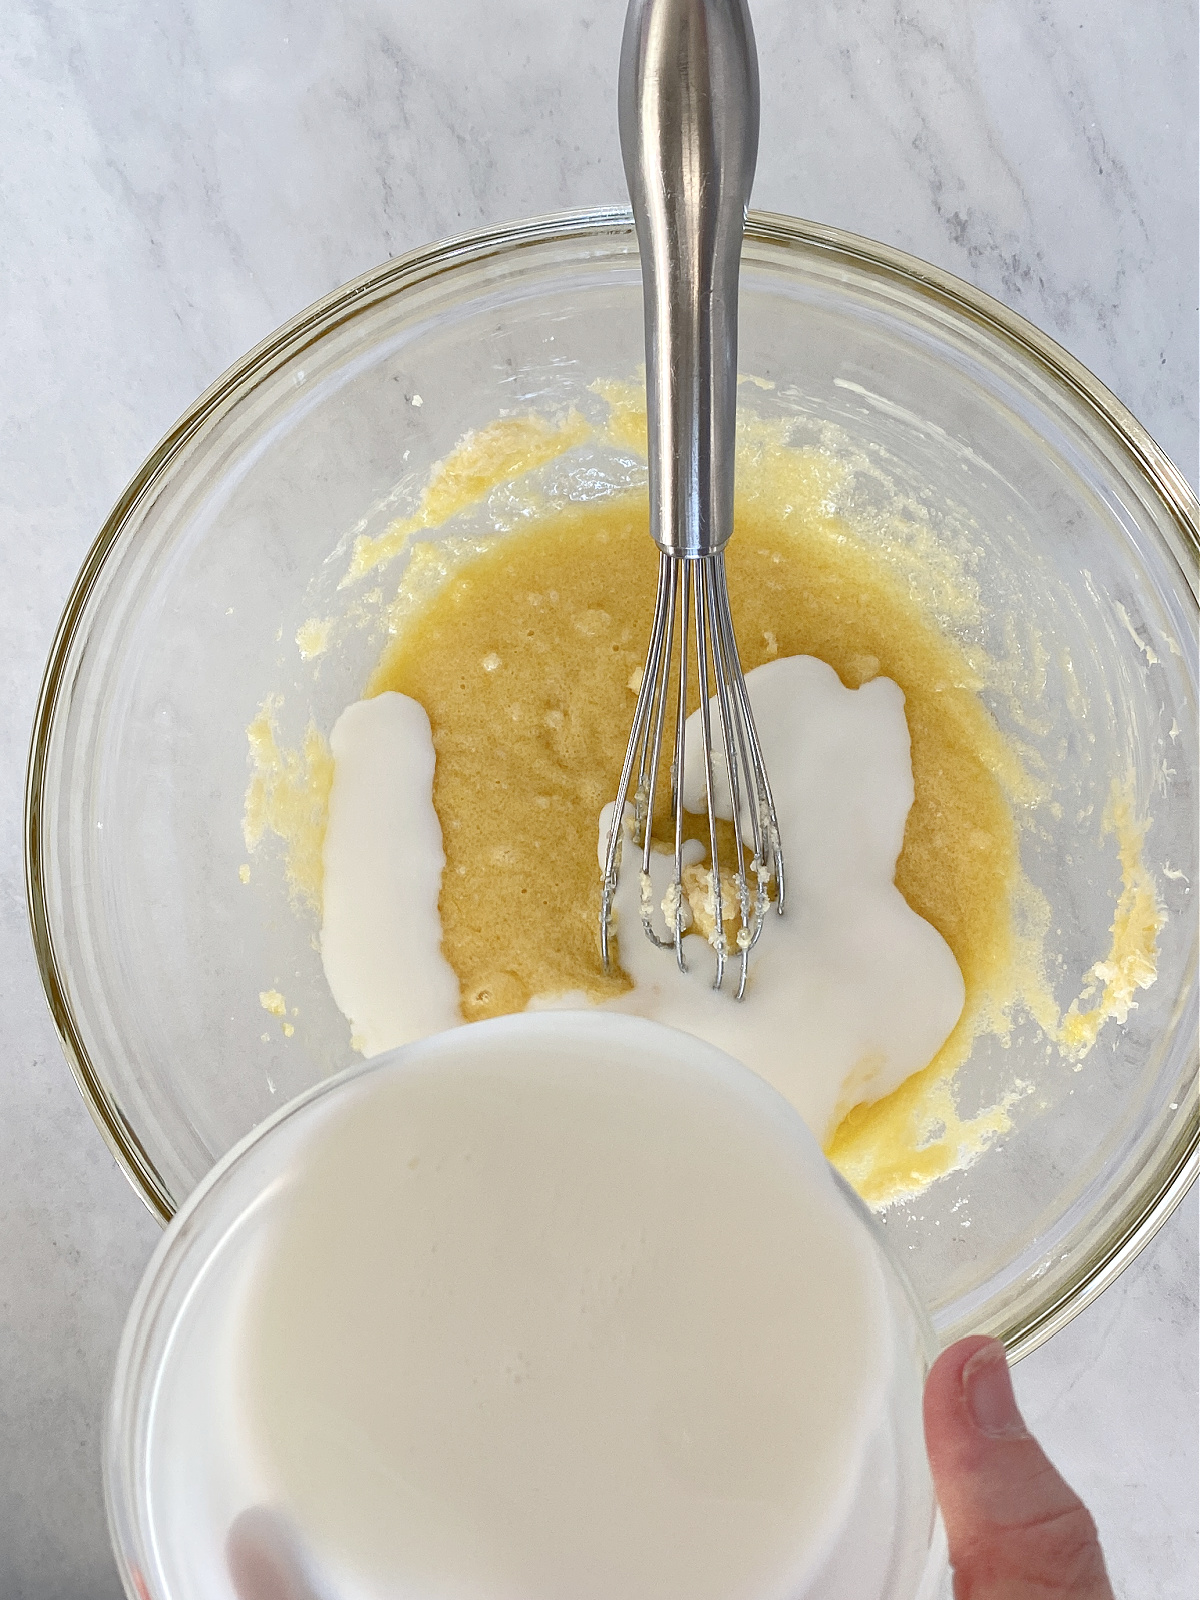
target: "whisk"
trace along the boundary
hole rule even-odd
[[[641,846],[640,913],[645,934],[686,968],[683,938],[692,920],[683,882],[687,697],[691,666],[695,668],[710,862],[706,899],[719,989],[732,956],[738,961],[737,998],[744,995],[750,951],[762,931],[774,880],[778,912],[784,908],[784,867],[774,803],[734,637],[723,556],[733,525],[738,280],[745,217],[757,154],[759,103],[757,60],[746,0],[631,0],[625,24],[619,79],[620,138],[642,263],[645,327],[651,533],[660,551],[657,596],[649,645],[607,844],[600,916],[601,951],[609,968],[614,906],[631,789],[633,844]],[[657,930],[650,871],[654,815],[668,706],[674,699],[675,723],[670,772],[675,876],[661,903],[666,934]],[[726,873],[718,847],[718,818],[729,814],[734,834],[732,872]],[[730,882],[737,908],[727,905]]]

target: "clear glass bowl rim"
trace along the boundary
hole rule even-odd
[[[325,296],[282,325],[226,371],[188,408],[141,465],[112,509],[80,569],[61,617],[44,672],[33,725],[25,791],[25,866],[28,915],[42,983],[64,1054],[91,1115],[132,1185],[153,1215],[165,1224],[176,1209],[153,1161],[116,1103],[74,1020],[52,930],[47,888],[44,818],[48,754],[58,711],[71,686],[70,659],[83,634],[88,604],[137,513],[200,428],[279,362],[297,354],[368,302],[396,294],[447,273],[539,245],[632,235],[632,216],[628,207],[602,207],[546,215],[433,243],[390,260]],[[748,213],[746,241],[844,261],[857,271],[904,288],[922,305],[996,341],[1077,407],[1115,455],[1141,477],[1168,513],[1166,540],[1193,600],[1200,594],[1200,505],[1185,477],[1135,417],[1087,368],[1027,320],[968,283],[910,254],[834,227],[766,212]],[[1005,1339],[1011,1360],[1033,1351],[1112,1282],[1162,1226],[1200,1173],[1200,1091],[1194,1074],[1172,1141],[1161,1150],[1152,1179],[1113,1213],[1101,1236],[1054,1296]]]

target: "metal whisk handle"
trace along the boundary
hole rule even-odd
[[[759,82],[753,31],[745,0],[631,0],[624,30],[619,81],[619,132],[642,264],[646,338],[651,532],[663,553],[685,559],[709,556],[722,550],[732,532],[737,354],[737,295],[744,222],[756,163],[759,123]]]

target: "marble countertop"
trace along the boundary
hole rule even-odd
[[[624,0],[348,0],[338,8],[306,0],[107,0],[103,6],[9,0],[0,46],[0,273],[4,366],[0,395],[0,590],[5,597],[0,755],[0,989],[5,1065],[0,1077],[0,1600],[109,1600],[120,1593],[104,1530],[99,1460],[101,1418],[120,1324],[159,1231],[111,1160],[70,1080],[41,993],[26,926],[21,865],[21,790],[28,732],[41,670],[69,584],[112,501],[170,422],[226,365],[299,308],[378,261],[429,240],[526,215],[624,198],[613,95]],[[1194,8],[1168,0],[837,0],[823,7],[755,0],[764,101],[755,205],[844,226],[919,254],[995,294],[1064,344],[1117,393],[1197,483],[1197,71]],[[1096,1514],[1120,1596],[1196,1593],[1196,1197],[1194,1191],[1134,1265],[1089,1310],[1016,1369],[1017,1390],[1033,1427]]]

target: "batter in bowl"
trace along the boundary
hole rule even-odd
[[[437,761],[432,793],[446,855],[439,900],[443,954],[459,980],[464,1020],[500,1015],[563,994],[616,1002],[631,988],[625,972],[604,973],[598,954],[599,877],[596,856],[597,816],[615,790],[642,659],[657,560],[641,495],[554,512],[466,563],[396,636],[367,687],[369,697],[392,691],[417,702],[428,714]],[[900,686],[911,740],[914,796],[895,877],[904,899],[945,939],[962,973],[967,1007],[930,1078],[930,1088],[964,1054],[999,973],[1013,961],[1011,895],[1017,869],[1015,824],[1000,776],[1011,758],[977,698],[969,665],[957,648],[930,628],[896,581],[819,511],[822,462],[812,458],[809,503],[772,516],[761,503],[744,509],[728,552],[729,583],[745,668],[805,655],[827,662],[848,690],[882,677]],[[777,931],[771,919],[744,1005],[712,997],[730,1017],[725,1049],[749,1028],[761,976],[754,975]],[[817,1125],[817,1135],[854,1150],[854,1133]],[[896,1142],[911,1169],[919,1132]],[[702,976],[694,976],[696,1004],[712,1009]],[[636,924],[621,935],[621,953],[643,937]],[[805,885],[795,882],[792,918],[799,917]],[[951,1157],[947,1149],[922,1153],[927,1164]],[[669,980],[672,958],[657,956]]]
[[[512,1012],[563,994],[612,1004],[630,989],[625,973],[604,974],[598,958],[597,817],[614,791],[645,647],[656,562],[643,494],[555,507],[454,564],[432,590],[418,544],[392,614],[401,619],[365,693],[404,695],[427,713],[436,763],[431,795],[445,856],[438,901],[443,955],[458,984],[461,1017],[467,1021]],[[878,1204],[911,1192],[972,1158],[1009,1124],[1007,1108],[1022,1086],[1003,1087],[995,1103],[969,1120],[959,1117],[951,1081],[979,1031],[1004,1028],[1016,997],[1055,1024],[1040,981],[1036,898],[1021,874],[1014,807],[1038,796],[981,700],[982,669],[930,616],[908,575],[832,508],[842,467],[819,449],[782,448],[760,434],[740,458],[737,527],[727,553],[731,597],[745,668],[807,655],[827,664],[848,691],[884,677],[901,689],[911,745],[913,794],[894,879],[906,903],[945,940],[962,975],[964,1001],[958,1022],[932,1060],[886,1097],[852,1106],[834,1130],[820,1130],[828,1152],[866,1198]],[[419,507],[411,527],[390,533],[377,551],[361,540],[350,576],[360,578],[431,524]],[[642,423],[636,407],[617,404],[609,428],[635,445]],[[434,484],[461,481],[481,493],[468,455],[466,464],[439,468]],[[506,421],[503,445],[519,461],[523,445]],[[542,461],[552,454],[553,438],[542,426],[537,441]],[[578,443],[579,420],[572,418],[562,448]]]
[[[746,1005],[713,988],[715,909],[702,841],[684,841],[683,883],[691,929],[681,941],[685,971],[641,935],[641,878],[624,874],[612,909],[625,992],[608,996],[586,989],[531,994],[529,1008],[595,1006],[639,1014],[717,1044],[753,1068],[798,1109],[817,1139],[827,1140],[847,1108],[884,1097],[931,1060],[960,1016],[965,992],[953,954],[934,928],[912,911],[892,881],[913,793],[902,693],[892,681],[878,677],[858,690],[845,689],[831,667],[810,655],[766,662],[745,679],[773,782],[780,837],[794,891],[785,918],[773,917],[756,951]],[[440,826],[430,790],[435,757],[426,713],[415,699],[388,691],[347,708],[332,731],[336,770],[326,830],[322,959],[331,992],[369,1056],[459,1023],[459,983],[443,951],[437,892],[444,864]],[[700,735],[693,727],[682,787],[683,805],[693,814],[704,809]],[[650,904],[675,903],[672,847],[651,851]],[[606,853],[613,808],[600,812],[597,858]],[[626,849],[633,851],[631,807],[625,815]],[[526,915],[538,916],[535,884]],[[730,881],[725,906],[735,904]]]

